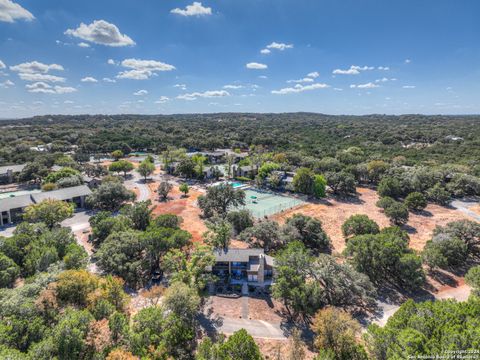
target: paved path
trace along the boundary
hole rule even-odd
[[[470,209],[471,206],[474,205],[478,204],[478,202],[470,202],[458,200],[454,200],[451,204],[452,206],[460,211],[478,221],[480,221],[480,215]]]
[[[221,318],[221,324],[216,326],[217,331],[229,335],[243,328],[253,337],[256,338],[270,339],[285,340],[287,339],[279,323],[271,323],[266,321],[256,320],[243,319]]]
[[[148,186],[140,175],[134,171],[131,175],[133,177],[127,181],[126,180],[125,185],[128,189],[133,190],[134,188],[138,188],[139,192],[138,196],[136,200],[137,201],[145,201],[149,199],[150,197],[150,190]]]
[[[242,307],[242,318],[244,319],[248,319],[249,315],[249,303],[248,298],[247,296],[243,296],[241,299]]]
[[[90,229],[88,228],[90,227],[89,220],[91,215],[88,212],[84,211],[79,211],[81,212],[76,212],[72,217],[65,220],[60,224],[64,227],[69,227],[72,229],[72,233],[73,232]]]

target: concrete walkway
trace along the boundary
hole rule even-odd
[[[145,201],[149,199],[150,197],[150,190],[148,186],[144,181],[142,177],[135,171],[134,170],[131,174],[132,178],[126,181],[125,182],[125,186],[130,190],[134,190],[132,189],[137,188],[139,191],[138,197],[137,197],[136,201]]]
[[[265,321],[259,320],[239,319],[225,318],[221,318],[221,324],[216,326],[217,331],[228,335],[232,334],[237,331],[241,329],[245,329],[252,337],[257,338],[267,339],[286,340],[287,338],[285,335],[280,323],[273,323]]]

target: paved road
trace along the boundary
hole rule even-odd
[[[478,204],[478,202],[470,202],[458,200],[455,200],[450,204],[454,207],[468,216],[469,216],[478,221],[480,221],[480,215],[470,209],[471,206]]]
[[[285,340],[287,339],[281,327],[281,324],[277,323],[273,323],[265,321],[260,320],[238,319],[226,318],[222,318],[219,324],[214,327],[220,332],[229,335],[243,328],[253,337],[256,338],[270,339]]]
[[[150,197],[150,190],[146,183],[145,185],[143,178],[137,173],[133,171],[131,175],[133,177],[125,182],[125,185],[128,189],[133,190],[134,188],[138,188],[139,192],[138,196],[136,200],[137,201],[145,201],[149,199]]]
[[[91,215],[88,212],[84,211],[79,211],[81,212],[76,212],[72,217],[65,220],[60,224],[64,227],[69,227],[73,230],[71,231],[74,232],[88,229],[90,227],[89,220]]]

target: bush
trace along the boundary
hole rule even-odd
[[[405,204],[409,210],[414,211],[420,211],[424,210],[427,205],[427,202],[423,194],[422,194],[418,192],[411,192],[405,199]]]
[[[44,183],[46,184],[42,185],[42,191],[52,191],[57,189],[57,185],[54,183]]]
[[[445,206],[450,202],[451,196],[449,192],[439,183],[438,183],[428,190],[427,191],[427,196],[429,200],[437,204]]]
[[[397,198],[401,195],[402,191],[400,182],[395,178],[391,177],[384,177],[380,182],[377,189],[378,193],[381,197],[386,197]]]
[[[427,241],[427,242],[422,253],[423,260],[431,269],[436,267],[441,268],[453,267],[458,266],[464,263],[468,255],[468,249],[466,244],[461,240],[444,233],[433,236],[432,240]]]
[[[392,223],[396,225],[401,225],[407,223],[409,217],[409,213],[407,207],[403,204],[399,202],[394,202],[394,203],[384,209],[384,211],[385,215],[389,218]]]
[[[378,224],[374,221],[370,219],[367,215],[352,215],[343,223],[342,228],[343,235],[346,237],[353,236],[369,234],[377,234],[380,230]]]

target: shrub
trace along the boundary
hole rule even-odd
[[[422,211],[427,206],[427,202],[423,194],[422,194],[418,192],[411,192],[405,199],[405,204],[409,210],[414,211]]]

